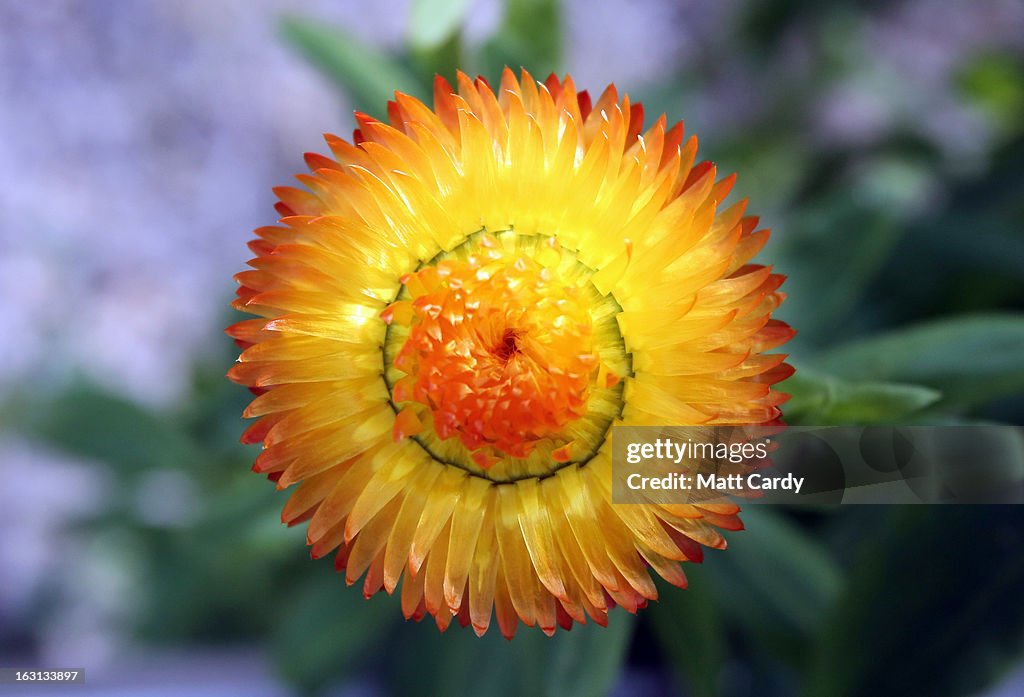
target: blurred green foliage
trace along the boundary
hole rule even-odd
[[[662,586],[663,598],[635,618],[617,610],[606,630],[587,625],[549,639],[526,628],[510,643],[492,633],[481,640],[455,626],[443,636],[430,626],[401,623],[395,599],[363,600],[359,588],[344,589],[328,563],[304,560],[302,532],[276,524],[284,497],[247,469],[253,453],[236,445],[245,393],[221,378],[232,356],[225,351],[196,365],[193,399],[176,414],[158,414],[87,385],[35,399],[14,426],[109,469],[119,488],[108,511],[82,522],[83,535],[116,529],[139,557],[146,603],[135,629],[149,642],[262,640],[267,637],[282,675],[309,694],[355,675],[376,675],[390,694],[604,696],[654,646],[658,677],[697,697],[756,695],[948,697],[976,694],[1020,660],[1024,631],[1023,515],[1016,507],[757,509],[745,512],[746,532],[729,535],[730,549],[689,570],[693,584],[686,593]],[[782,315],[802,333],[793,345],[796,374],[785,386],[794,396],[785,411],[790,422],[815,425],[993,418],[1024,424],[1024,195],[1024,70],[1019,56],[993,51],[967,58],[948,88],[995,119],[997,133],[987,165],[964,173],[946,166],[938,144],[898,128],[869,147],[810,147],[806,116],[826,88],[858,68],[850,54],[868,9],[850,4],[775,0],[751,4],[726,42],[734,56],[717,68],[672,65],[630,93],[680,118],[722,70],[744,70],[765,103],[755,121],[704,140],[704,155],[742,171],[738,190],[752,194],[778,232],[762,257],[790,276]],[[507,0],[498,32],[471,46],[462,33],[469,0],[413,0],[408,46],[392,53],[364,44],[352,30],[297,16],[282,21],[282,36],[363,110],[380,116],[394,89],[427,98],[434,72],[452,79],[457,68],[495,80],[502,65],[525,66],[540,78],[563,66],[564,18],[556,0]],[[149,523],[130,502],[146,475],[167,470],[182,472],[200,494],[195,514],[172,527]],[[814,68],[795,82],[777,67],[784,37],[797,30],[809,35]],[[946,192],[922,207],[914,203],[929,188]]]
[[[886,517],[885,535],[865,542],[837,601],[829,609],[820,642],[810,647],[813,653],[806,678],[809,697],[841,697],[857,695],[955,695],[976,693],[1002,672],[1008,660],[1018,660],[1023,646],[1024,605],[1018,601],[1024,580],[1024,559],[1020,546],[1020,516],[1015,506],[989,507],[953,506],[941,509],[923,506],[882,509],[877,514]]]
[[[833,376],[815,372],[811,369],[804,369],[792,376],[786,383],[786,388],[792,398],[785,417],[789,422],[825,426],[837,425],[893,423],[907,418],[939,400],[941,396],[940,392],[923,386],[881,382],[852,382]]]
[[[507,0],[504,5],[504,16],[499,31],[480,45],[468,45],[461,35],[461,26],[472,3],[467,0],[416,0],[411,7],[409,43],[400,53],[389,55],[367,46],[352,32],[340,27],[329,27],[316,20],[299,17],[287,17],[282,22],[283,36],[319,70],[348,94],[358,109],[383,118],[386,104],[397,90],[426,100],[431,93],[434,74],[439,74],[454,82],[457,70],[496,79],[505,65],[527,68],[540,79],[560,69],[562,54],[562,23],[559,3],[554,0]]]

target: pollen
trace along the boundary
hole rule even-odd
[[[484,236],[474,253],[464,259],[448,259],[410,274],[403,282],[411,297],[391,304],[384,313],[385,320],[407,324],[409,333],[393,364],[406,375],[399,396],[423,406],[439,439],[458,438],[470,452],[488,448],[496,455],[523,458],[531,454],[538,442],[563,432],[568,424],[586,415],[589,395],[598,372],[599,358],[594,350],[593,327],[586,298],[580,288],[558,276],[557,271],[522,253],[508,253],[491,236]]]

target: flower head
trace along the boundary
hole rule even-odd
[[[499,90],[460,74],[457,91],[438,77],[432,109],[401,93],[388,106],[388,124],[360,114],[353,143],[327,135],[333,158],[307,154],[311,174],[297,177],[305,188],[278,188],[280,225],[257,229],[251,270],[240,273],[237,308],[259,316],[228,328],[244,350],[229,376],[258,394],[244,415],[258,418],[242,438],[264,446],[253,467],[285,488],[298,484],[282,514],[289,525],[306,521],[314,558],[332,553],[350,585],[362,577],[364,594],[400,589],[405,617],[432,615],[443,630],[454,617],[483,634],[494,617],[509,638],[520,620],[550,633],[589,618],[603,625],[615,604],[634,612],[657,596],[649,568],[680,587],[687,582],[678,562],[702,560],[702,546],[725,547],[719,529],[739,529],[738,507],[728,503],[611,505],[610,436],[612,425],[756,424],[777,421],[785,396],[770,387],[792,373],[781,354],[765,353],[788,340],[794,332],[770,316],[782,300],[780,275],[749,261],[768,239],[753,217],[744,217],[745,201],[722,207],[735,178],[718,179],[712,163],[695,163],[696,139],[661,118],[644,131],[642,108],[609,87],[595,104],[568,79],[540,82],[505,70]]]

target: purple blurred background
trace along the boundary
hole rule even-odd
[[[9,394],[52,394],[82,377],[158,411],[180,408],[190,397],[189,370],[207,354],[221,356],[229,301],[252,228],[274,222],[271,189],[302,169],[302,152],[323,150],[321,132],[350,133],[352,105],[279,38],[280,15],[292,12],[329,21],[378,46],[399,47],[408,36],[408,2],[237,0],[109,3],[57,1],[0,4],[0,208],[5,222],[0,231],[0,390]],[[9,429],[0,431],[0,667],[37,659],[46,665],[87,668],[89,685],[46,690],[49,695],[294,695],[265,664],[262,647],[233,649],[193,647],[157,652],[135,641],[130,621],[143,595],[135,549],[115,534],[87,536],[71,531],[71,522],[103,510],[116,486],[111,473]],[[815,90],[804,147],[868,147],[898,129],[908,129],[937,146],[950,170],[968,175],[986,167],[1007,126],[949,90],[950,77],[978,47],[1024,47],[1024,2],[1007,0],[960,3],[914,0],[873,12],[851,33],[837,14],[833,47],[835,60],[859,66]],[[801,80],[815,69],[805,33],[790,32],[782,59],[763,67],[748,53],[729,51],[748,2],[684,0],[565,1],[566,66],[578,84],[598,93],[608,81],[627,91],[656,90],[663,73],[691,69],[702,82],[682,114],[707,148],[756,123],[773,107],[773,86]],[[132,495],[135,513],[149,526],[172,528],[190,523],[202,494],[189,476],[167,469],[149,473]],[[740,176],[761,211],[782,216],[794,173],[770,168]],[[941,184],[928,170],[883,170],[900,183],[898,203],[911,209],[941,197]],[[491,35],[501,18],[500,0],[475,2],[465,31],[472,41]],[[265,534],[276,543],[302,547],[302,531],[279,529],[271,518]],[[1024,677],[1018,675],[991,696],[1024,695]],[[355,683],[337,694],[375,694],[375,685]],[[58,604],[38,613],[41,596]]]

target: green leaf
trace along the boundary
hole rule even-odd
[[[877,380],[916,383],[935,388],[942,393],[942,403],[960,406],[976,406],[995,398],[1020,392],[1024,386],[1024,316],[1011,314],[987,314],[940,320],[854,342],[828,352],[816,363],[821,369],[851,380]]]
[[[70,388],[52,400],[33,405],[15,417],[15,424],[51,445],[75,455],[104,462],[130,478],[148,469],[192,467],[198,463],[199,456],[190,440],[172,420],[91,384],[83,383]]]
[[[877,382],[850,382],[831,376],[804,369],[800,369],[784,383],[783,389],[792,396],[785,408],[785,416],[788,423],[795,425],[821,426],[890,423],[911,415],[938,401],[942,395],[935,390],[915,385]]]
[[[813,635],[836,599],[841,577],[837,564],[816,540],[797,525],[765,506],[748,506],[742,515],[746,530],[728,535],[729,550],[722,554],[710,554],[704,564],[704,570],[709,576],[717,596],[717,601],[733,622],[744,628],[763,645],[794,661],[801,660],[804,642]]]
[[[522,628],[512,641],[508,642],[495,631],[496,627],[481,639],[477,639],[471,632],[463,631],[452,643],[441,646],[439,680],[434,693],[438,697],[449,695],[455,697],[488,694],[497,697],[514,697],[541,694],[543,687],[541,665],[544,660],[546,638],[539,631]]]
[[[607,629],[590,624],[576,627],[569,632],[560,633],[552,637],[547,669],[543,671],[545,678],[544,694],[550,697],[603,697],[611,692],[624,660],[635,624],[635,616],[619,610],[610,616]]]
[[[892,211],[900,209],[890,204],[869,207],[860,199],[868,197],[867,191],[857,198],[845,191],[828,195],[802,208],[800,213],[786,227],[786,233],[772,244],[773,265],[787,274],[786,289],[789,297],[781,310],[785,319],[800,329],[798,342],[819,345],[834,341],[837,333],[855,333],[856,328],[847,320],[893,251],[905,229],[897,223]]]
[[[1006,130],[1019,129],[1019,115],[1024,108],[1024,63],[1011,53],[998,53],[994,52],[979,56],[970,61],[958,77],[959,86],[964,94],[998,121]]]
[[[410,65],[417,77],[423,85],[433,85],[434,75],[441,75],[454,84],[458,70],[468,70],[468,66],[464,62],[464,48],[460,35],[456,34],[443,43],[429,48],[413,48],[410,54]]]
[[[294,569],[307,576],[311,570],[308,554],[304,554],[302,530],[284,528],[279,522],[280,499],[268,497],[247,506],[249,513],[239,511],[239,490],[231,491],[215,490],[216,506],[207,517],[186,528],[138,528],[125,521],[108,521],[106,529],[131,531],[144,555],[145,575],[140,579],[146,598],[142,610],[132,621],[147,639],[167,642],[236,639],[265,634],[280,623],[267,605],[266,598],[279,596],[284,588],[291,589],[295,583]],[[266,482],[254,481],[259,489],[267,490]],[[227,510],[219,510],[222,499]]]
[[[442,44],[456,33],[462,25],[471,6],[470,0],[414,0],[411,8],[410,27],[410,40],[415,48],[432,48]]]
[[[478,639],[473,632],[455,625],[441,636],[428,620],[425,626],[401,626],[393,643],[397,645],[389,672],[390,687],[394,694],[421,697],[474,697],[485,694],[491,697],[603,697],[610,693],[620,673],[635,623],[635,617],[623,611],[614,611],[609,618],[609,625],[606,629],[592,624],[578,625],[568,632],[559,630],[553,637],[547,637],[536,628],[521,627],[512,641],[505,641],[494,625],[484,637]],[[423,675],[434,676],[428,687],[420,682]]]
[[[394,90],[417,96],[423,96],[419,82],[402,64],[387,54],[360,41],[340,28],[326,26],[319,22],[292,17],[288,17],[281,21],[281,28],[285,39],[302,53],[314,66],[351,96],[357,108],[372,114],[384,115],[387,101],[393,99]]]
[[[719,680],[726,653],[725,637],[719,607],[709,588],[710,581],[699,571],[691,575],[688,589],[683,591],[659,580],[659,599],[648,608],[646,612],[665,656],[694,697],[715,697],[720,693]]]
[[[280,671],[286,679],[307,691],[318,691],[331,682],[355,673],[364,658],[380,651],[377,645],[399,617],[396,599],[380,594],[368,600],[364,598],[359,586],[347,587],[341,575],[331,574],[327,568],[319,568],[307,583],[296,586],[290,596],[281,599],[281,619],[272,640]]]
[[[883,534],[865,539],[862,553],[817,645],[806,689],[807,697],[874,697],[878,695],[928,695],[932,697],[955,697],[977,693],[1008,669],[1024,648],[1024,604],[1019,601],[1024,582],[1024,557],[1019,553],[1024,527],[1024,515],[1019,506],[924,506],[892,508]]]
[[[560,3],[556,0],[507,0],[505,14],[501,29],[483,46],[483,63],[489,75],[497,76],[505,65],[517,71],[521,67],[528,69],[536,78],[542,79],[552,72],[558,72],[562,56],[562,25]]]

